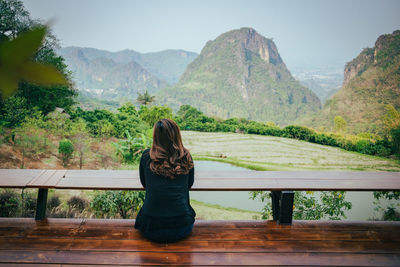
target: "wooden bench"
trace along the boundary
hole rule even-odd
[[[133,227],[135,220],[68,219],[46,219],[45,214],[48,189],[143,190],[139,180],[137,171],[76,170],[0,170],[0,187],[19,188],[39,188],[36,218],[0,218],[0,266],[24,266],[42,264],[49,266],[100,266],[187,265],[264,265],[291,265],[400,266],[400,222],[320,221],[292,221],[293,191],[299,190],[316,191],[328,190],[361,191],[385,191],[400,190],[400,173],[376,172],[339,172],[335,171],[261,172],[250,171],[238,172],[196,172],[195,183],[192,190],[246,191],[261,190],[272,191],[274,221],[196,221],[192,235],[182,241],[172,244],[157,244],[146,240]]]
[[[192,234],[187,238],[179,242],[170,244],[158,244],[144,239],[137,230],[133,228],[134,220],[76,219],[48,219],[36,222],[33,218],[0,218],[0,266],[37,266],[41,264],[45,266],[137,266],[154,265],[236,266],[240,265],[255,266],[294,266],[323,266],[400,266],[400,224],[396,222],[360,222],[338,221],[294,221],[292,225],[279,225],[272,221],[196,221]]]

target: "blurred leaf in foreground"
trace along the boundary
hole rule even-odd
[[[48,64],[45,64],[32,61],[33,56],[39,49],[46,34],[46,27],[37,27],[21,34],[16,39],[4,41],[0,44],[0,89],[1,95],[5,98],[9,96],[17,90],[20,81],[25,81],[40,85],[62,84],[66,86],[67,82],[64,76],[54,67]]]

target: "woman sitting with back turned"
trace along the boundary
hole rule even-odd
[[[174,242],[184,238],[191,233],[195,219],[195,213],[193,209],[190,205],[189,196],[189,190],[193,184],[194,180],[194,167],[192,158],[188,150],[183,146],[179,128],[174,121],[167,119],[163,119],[154,124],[153,135],[153,143],[151,148],[144,151],[141,158],[139,170],[140,180],[146,191],[145,200],[143,206],[139,212],[136,219],[135,228],[139,229],[145,237],[153,241],[160,242]]]

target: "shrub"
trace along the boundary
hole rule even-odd
[[[217,123],[216,126],[216,131],[221,132],[235,132],[236,126],[234,125],[226,124],[225,122],[223,123]]]
[[[370,141],[369,140],[361,139],[362,140],[358,140],[355,145],[355,150],[358,152],[366,154],[371,154],[371,155],[375,154],[374,144]]]
[[[36,207],[37,201],[36,197],[34,193],[27,193],[23,192],[22,211],[22,217],[34,217],[36,211]]]
[[[9,190],[8,189],[3,191],[0,195],[0,217],[13,217],[17,216],[19,207],[20,205],[20,199],[18,195],[15,191]]]
[[[383,219],[385,220],[389,220],[396,221],[400,220],[400,214],[398,210],[397,210],[400,206],[399,200],[400,198],[400,192],[398,191],[376,191],[372,194],[374,194],[375,201],[374,202],[375,206],[375,210],[383,212]],[[379,200],[381,199],[385,199],[385,205],[381,205],[380,201]]]
[[[383,140],[378,140],[375,142],[376,150],[376,155],[380,156],[384,156],[386,157],[392,154],[393,149],[391,143],[386,139],[381,139]]]
[[[69,161],[72,157],[74,149],[74,147],[71,141],[67,139],[66,139],[59,141],[59,153],[61,156],[63,163],[64,167],[66,167]]]
[[[313,142],[315,141],[315,133],[313,130],[306,127],[294,125],[290,125],[285,127],[284,128],[284,136],[287,137],[302,140]]]
[[[393,149],[394,153],[395,153],[400,156],[400,126],[396,128],[391,130],[390,133],[392,140],[393,145]]]
[[[50,211],[56,208],[61,204],[60,200],[58,196],[55,195],[51,197],[48,200],[47,205],[47,209]]]
[[[294,197],[294,201],[293,218],[297,220],[317,220],[327,218],[331,220],[338,220],[346,217],[343,211],[351,209],[352,205],[351,203],[345,200],[345,192],[341,191],[337,191],[321,192],[318,199],[312,191],[302,192],[296,191]],[[263,218],[267,219],[272,216],[272,204],[270,200],[270,192],[255,191],[251,193],[251,199],[259,199],[263,202],[267,202],[263,209]]]
[[[137,162],[140,158],[143,151],[151,146],[152,142],[152,138],[143,134],[139,134],[135,137],[132,137],[128,131],[126,131],[126,139],[120,140],[116,143],[112,143],[116,151],[116,155],[120,157],[122,161],[128,163]]]
[[[400,221],[400,213],[396,211],[394,207],[388,207],[385,211],[383,215],[383,220],[388,221]]]
[[[96,192],[94,197],[90,204],[91,208],[97,217],[105,218],[109,218],[113,217],[118,216],[125,219],[128,218],[134,218],[136,213],[137,213],[143,204],[145,195],[145,192],[141,191],[102,191],[100,192]]]
[[[319,133],[314,134],[314,139],[315,143],[322,144],[320,145],[338,146],[338,142],[337,141],[332,135],[328,135],[323,133]]]
[[[87,201],[84,199],[80,197],[76,196],[72,196],[67,202],[68,206],[70,210],[74,209],[80,212],[82,212],[87,206]]]

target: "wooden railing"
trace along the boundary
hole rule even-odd
[[[212,171],[195,171],[195,182],[191,190],[208,191],[271,191],[274,220],[282,224],[291,224],[293,208],[294,191],[400,191],[400,172],[361,172],[339,171]],[[14,169],[0,169],[0,187],[7,188],[39,188],[35,219],[40,220],[45,218],[48,189],[113,190],[143,190],[137,171],[117,170],[36,170]]]

